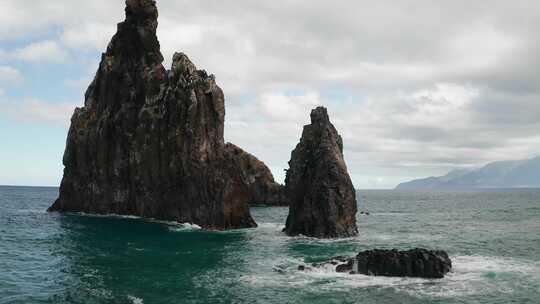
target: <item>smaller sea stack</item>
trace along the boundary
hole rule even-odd
[[[290,201],[289,213],[284,231],[289,235],[302,235],[321,238],[333,238],[354,236],[358,233],[356,222],[357,205],[355,191],[347,170],[343,155],[343,143],[341,137],[330,121],[326,108],[318,107],[311,112],[311,124],[304,126],[300,142],[292,152],[285,183],[287,195]]]

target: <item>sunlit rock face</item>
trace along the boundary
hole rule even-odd
[[[194,223],[208,229],[225,229],[257,226],[249,213],[248,203],[250,196],[249,188],[224,145],[224,95],[213,76],[197,69],[185,54],[175,53],[170,71],[162,66],[163,58],[156,35],[158,11],[154,0],[127,0],[126,5],[126,20],[122,22],[104,54],[95,77],[86,93],[84,107],[76,109],[72,117],[63,162],[65,167],[59,197],[50,209],[51,211],[125,214],[173,221]]]
[[[290,201],[289,213],[284,231],[289,235],[301,235],[323,238],[349,237],[358,234],[356,223],[357,207],[354,188],[348,173],[343,156],[343,143],[341,137],[330,121],[326,108],[318,107],[311,112],[311,124],[304,126],[300,142],[292,152],[286,179],[286,191]]]

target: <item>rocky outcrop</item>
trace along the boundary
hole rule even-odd
[[[95,78],[86,92],[84,107],[76,109],[72,117],[63,162],[65,167],[59,197],[49,211],[127,214],[173,221],[194,223],[208,229],[222,229],[252,227],[256,225],[249,213],[247,202],[250,197],[249,188],[234,163],[233,156],[227,152],[224,142],[224,94],[216,84],[214,77],[195,67],[185,54],[175,53],[171,69],[167,71],[162,64],[163,59],[156,33],[158,12],[154,0],[126,0],[126,20],[118,25],[118,29],[104,53]]]
[[[276,183],[270,169],[261,161],[254,156],[250,154],[233,144],[227,143],[225,147],[227,151],[233,160],[234,164],[238,169],[244,181],[249,187],[249,197],[248,202],[251,204],[261,204],[275,206],[287,206],[288,204],[283,185]]]
[[[356,217],[357,207],[354,187],[348,174],[347,169],[343,156],[343,146],[342,139],[329,119],[326,108],[318,107],[311,112],[311,124],[304,127],[300,142],[292,152],[286,177],[286,191],[290,201],[290,207],[284,231],[289,235],[303,235],[322,238],[351,237],[357,234]]]
[[[445,251],[437,250],[430,250],[417,248],[408,251],[388,250],[370,250],[361,252],[353,258],[337,257],[326,263],[314,266],[319,267],[323,265],[335,265],[336,272],[341,272],[353,274],[359,274],[381,276],[413,277],[432,278],[443,278],[445,274],[451,270],[452,266],[451,260]],[[300,268],[298,269],[306,269],[305,265]]]

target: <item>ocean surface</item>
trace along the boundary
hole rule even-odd
[[[158,222],[128,217],[48,214],[45,210],[57,196],[58,188],[14,187],[0,187],[0,304],[15,303],[117,303],[136,304],[167,303],[481,303],[540,303],[540,190],[505,190],[458,192],[358,191],[360,210],[369,210],[370,216],[358,215],[359,237],[340,240],[320,240],[303,237],[287,237],[282,232],[288,208],[254,207],[251,212],[258,223],[258,228],[224,232],[206,232],[194,226]],[[339,255],[353,255],[358,251],[375,248],[406,248],[423,247],[447,250],[453,260],[454,270],[442,280],[377,277],[341,274],[325,269],[309,272],[296,271],[298,265],[320,261]]]

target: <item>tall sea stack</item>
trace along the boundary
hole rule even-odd
[[[348,174],[343,155],[343,146],[342,139],[329,119],[326,108],[319,107],[311,111],[311,124],[304,127],[300,142],[292,152],[286,177],[286,190],[291,203],[284,231],[289,235],[302,235],[321,238],[351,237],[357,234],[356,218],[357,208],[354,187]]]
[[[247,203],[250,195],[248,186],[244,181],[224,143],[224,95],[212,76],[199,69],[182,53],[175,53],[171,70],[167,70],[162,66],[163,59],[156,33],[158,12],[154,0],[126,0],[126,20],[118,25],[118,29],[104,53],[95,78],[86,92],[84,107],[76,109],[72,117],[63,162],[65,167],[59,197],[49,211],[126,214],[173,221],[194,223],[208,229],[225,229],[257,226],[250,215]]]

